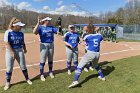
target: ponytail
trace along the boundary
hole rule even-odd
[[[10,22],[8,28],[9,29],[11,29],[14,21],[16,20],[16,17],[13,17]]]
[[[15,17],[13,17],[10,22],[8,28],[8,29],[12,29],[13,28],[13,24],[21,21]]]

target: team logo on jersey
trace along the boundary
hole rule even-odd
[[[43,34],[44,33],[52,32],[52,30],[43,30]]]

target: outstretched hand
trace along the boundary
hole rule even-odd
[[[39,15],[38,17],[38,23],[42,22],[41,21],[41,17]]]

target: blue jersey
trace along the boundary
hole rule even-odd
[[[20,32],[9,30],[8,29],[5,33],[4,37],[4,41],[9,43],[13,49],[16,49],[24,47],[23,46],[24,40],[24,36],[23,32],[19,31]]]
[[[73,48],[77,47],[79,42],[80,42],[80,39],[78,33],[74,32],[75,33],[67,32],[64,36],[64,41],[69,43]]]
[[[46,26],[40,25],[38,29],[38,30],[40,37],[40,42],[43,43],[50,43],[54,42],[54,33],[57,33],[58,29],[52,26]]]
[[[90,35],[86,35],[84,38],[84,40],[86,44],[86,49],[90,51],[96,52],[100,52],[100,43],[103,39],[103,38],[101,34],[88,34]]]

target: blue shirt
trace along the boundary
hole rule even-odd
[[[57,33],[58,29],[53,26],[45,26],[41,25],[38,27],[38,31],[40,36],[40,42],[43,43],[50,43],[54,42],[54,33]]]
[[[67,32],[64,36],[64,41],[69,43],[73,48],[77,47],[79,42],[80,42],[80,39],[78,33],[74,32],[75,33]]]
[[[8,29],[5,33],[4,37],[4,41],[9,43],[13,49],[23,48],[24,39],[24,35],[23,32],[19,31],[20,32],[9,30]]]
[[[103,39],[103,38],[101,34],[88,34],[90,35],[86,35],[84,38],[85,43],[86,41],[86,49],[90,51],[96,52],[100,52],[100,44]]]

